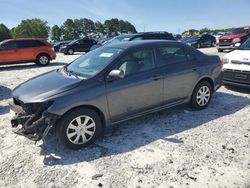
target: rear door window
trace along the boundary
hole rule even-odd
[[[171,64],[184,63],[188,63],[190,58],[191,58],[189,54],[188,55],[184,49],[180,47],[171,46],[167,46],[165,47],[160,47],[156,48],[157,57],[158,61],[158,67],[161,67],[166,66]]]
[[[45,44],[40,41],[34,40],[19,40],[18,42],[17,40],[18,47],[21,48],[30,48],[42,46],[45,46]]]

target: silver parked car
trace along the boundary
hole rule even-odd
[[[195,108],[199,110],[204,109],[209,103],[213,93],[220,87],[222,79],[222,64],[218,56],[206,55],[190,46],[178,42],[170,41],[133,41],[135,42],[122,43],[103,47],[92,51],[82,56],[71,63],[61,68],[36,77],[18,86],[13,92],[13,101],[10,105],[12,110],[16,112],[16,116],[11,121],[13,128],[20,124],[23,126],[16,132],[34,140],[39,140],[45,136],[51,128],[55,126],[58,130],[61,142],[66,146],[73,149],[78,149],[88,145],[96,140],[103,132],[106,126],[117,123],[160,110],[185,103],[189,103]]]

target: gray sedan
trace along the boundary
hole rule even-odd
[[[39,140],[45,137],[52,127],[56,127],[58,131],[61,142],[66,146],[73,149],[78,149],[93,143],[103,132],[106,126],[127,120],[150,113],[185,103],[189,103],[196,109],[200,110],[205,108],[209,103],[213,93],[220,87],[222,78],[222,63],[218,56],[208,56],[190,46],[177,42],[171,41],[136,41],[107,46],[94,50],[82,56],[71,63],[61,68],[36,77],[18,86],[13,92],[13,101],[10,105],[12,110],[16,112],[16,116],[11,121],[13,128],[22,124],[22,128],[16,131],[17,133],[25,136],[33,140]]]

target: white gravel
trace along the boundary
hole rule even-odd
[[[44,142],[35,143],[22,136],[14,135],[9,121],[12,115],[9,111],[8,103],[11,99],[10,94],[11,90],[21,83],[35,76],[56,68],[68,63],[80,55],[66,56],[59,54],[56,59],[49,67],[38,67],[32,64],[5,66],[0,67],[0,187],[106,187],[126,187],[130,188],[137,187],[219,187],[250,187],[250,92],[245,90],[221,88],[215,93],[208,108],[201,111],[194,111],[186,106],[166,110],[120,124],[107,130],[105,136],[89,147],[78,151],[73,151],[63,148],[55,137],[55,133],[51,133]],[[215,47],[201,50],[213,54],[217,53]]]

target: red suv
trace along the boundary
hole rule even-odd
[[[50,43],[43,39],[31,38],[18,38],[16,39],[12,39],[6,40],[0,43],[0,65],[7,64],[21,63],[32,62],[36,62],[36,64],[43,66],[48,65],[50,61],[51,60],[56,58],[56,55]]]
[[[217,42],[217,46],[218,52],[222,52],[224,50],[229,49],[233,49],[237,48],[235,46],[236,43],[243,43],[250,35],[250,26],[246,26],[244,27],[234,28],[229,31],[226,35],[221,36]]]

